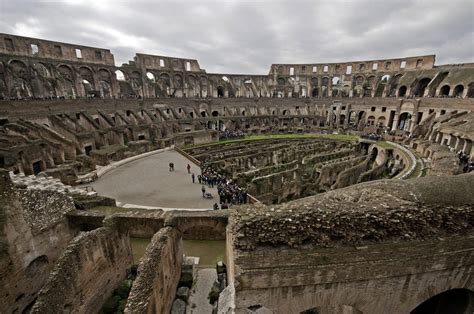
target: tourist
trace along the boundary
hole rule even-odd
[[[231,130],[227,129],[227,130],[219,132],[219,140],[235,139],[240,138],[244,138],[246,135],[243,131],[239,130]]]
[[[201,188],[202,193],[202,197],[205,198],[205,196],[206,190],[204,185],[202,185],[202,190]]]
[[[169,164],[169,170],[170,172],[174,171],[174,165],[171,161]]]
[[[202,177],[200,174],[197,176],[199,184],[202,184]]]
[[[191,176],[192,180],[192,183],[195,183],[195,175],[193,172]]]
[[[191,167],[189,163],[188,162],[187,167],[188,174],[191,173],[191,171],[190,173]]]
[[[218,210],[219,209],[219,205],[216,203],[214,203],[213,208],[214,210]]]
[[[201,180],[203,185],[207,185],[212,188],[216,184],[219,197],[219,202],[223,210],[225,204],[226,209],[227,207],[232,204],[236,205],[240,204],[244,204],[248,202],[248,195],[246,190],[240,187],[234,183],[223,176],[219,174],[213,169],[207,165],[203,165],[201,170],[202,174]]]

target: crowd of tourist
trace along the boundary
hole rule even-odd
[[[466,154],[461,150],[457,152],[459,160],[464,172],[470,172],[474,171],[474,162],[473,160],[469,160],[469,156]]]
[[[223,209],[229,208],[230,205],[234,205],[243,204],[247,203],[248,199],[247,191],[240,187],[224,176],[217,173],[215,170],[208,166],[203,165],[201,169],[201,174],[197,176],[198,180],[200,184],[206,185],[212,189],[216,185],[218,193],[220,206]]]
[[[227,129],[227,130],[219,132],[219,140],[235,139],[239,138],[243,138],[246,136],[245,132],[244,132],[240,130],[231,130]]]
[[[360,135],[360,137],[366,139],[370,140],[377,141],[381,140],[381,136],[375,133],[364,133]]]

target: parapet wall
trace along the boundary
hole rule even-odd
[[[236,266],[235,288],[236,292],[235,300],[236,314],[249,313],[248,308],[266,307],[272,313],[296,314],[311,309],[316,309],[320,313],[365,313],[369,314],[386,313],[409,313],[416,307],[431,297],[447,290],[459,288],[474,289],[473,277],[474,251],[473,245],[474,235],[459,237],[444,237],[440,240],[399,242],[367,245],[359,247],[349,246],[333,248],[301,249],[262,249],[250,252],[234,251],[234,262]],[[327,310],[343,305],[349,307],[353,312]]]
[[[64,312],[83,313],[94,313],[98,311],[122,280],[126,278],[127,270],[132,266],[132,253],[128,233],[119,229],[113,218],[106,222],[104,227],[83,233],[73,239],[55,266],[47,282],[41,290],[31,313],[60,313]]]
[[[181,273],[182,251],[181,233],[177,229],[169,227],[165,227],[155,234],[147,248],[145,253],[141,260],[138,270],[138,275],[131,289],[125,310],[125,313],[170,313],[171,308],[175,295]]]
[[[229,282],[234,285],[236,292],[235,299],[236,313],[246,313],[253,309],[264,308],[271,313],[297,313],[313,308],[322,313],[348,313],[334,310],[345,305],[355,313],[407,313],[434,295],[455,288],[474,289],[474,275],[472,270],[474,265],[474,220],[474,174],[446,177],[426,177],[409,181],[385,180],[360,184],[279,205],[266,206],[258,204],[237,209],[231,213],[228,229],[228,255],[233,257],[229,260]]]
[[[456,176],[444,177],[427,177],[408,181],[394,180],[382,180],[353,186],[301,199],[272,207],[257,204],[243,207],[231,212],[233,224],[234,244],[238,249],[252,250],[260,246],[280,246],[299,247],[306,244],[322,247],[345,245],[362,245],[366,243],[377,242],[418,240],[438,237],[442,235],[467,233],[473,227],[474,203],[474,173]]]

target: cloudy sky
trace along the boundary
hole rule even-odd
[[[117,65],[132,59],[136,52],[198,59],[200,66],[210,72],[267,74],[271,63],[317,63],[391,58],[427,54],[437,54],[436,64],[474,62],[474,0],[428,0],[424,1],[390,0],[187,0],[0,0],[0,32],[112,49]]]

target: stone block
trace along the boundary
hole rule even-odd
[[[186,312],[186,304],[183,300],[179,299],[176,299],[173,303],[171,311],[171,314],[185,314]]]
[[[190,289],[187,287],[179,287],[176,294],[178,298],[186,302],[187,302],[188,299],[190,294]]]

